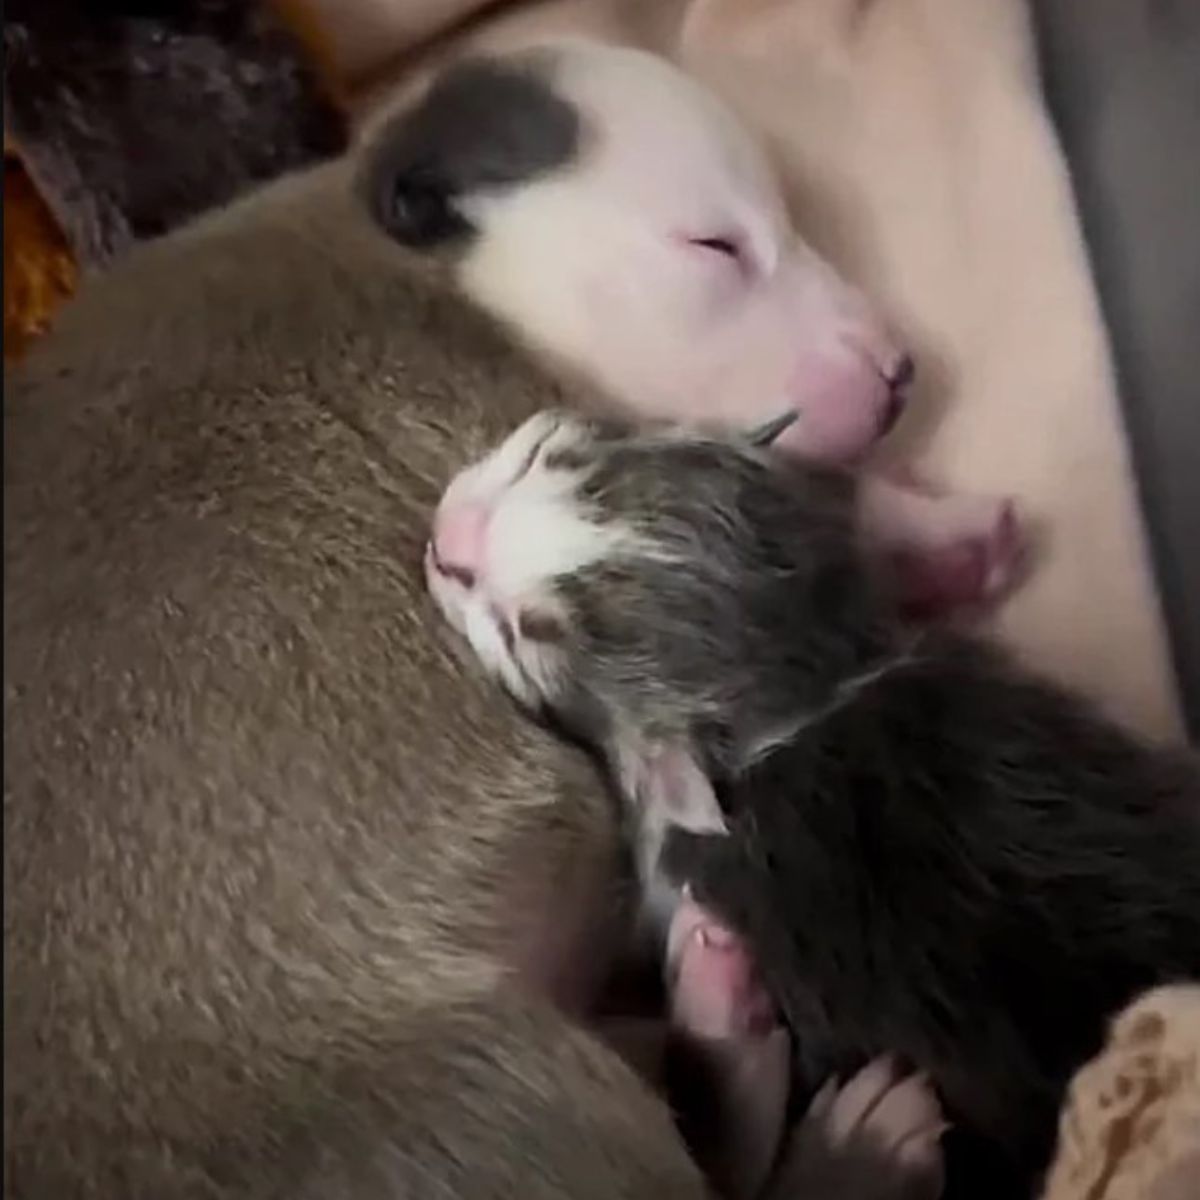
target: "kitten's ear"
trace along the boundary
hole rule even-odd
[[[439,76],[416,106],[385,124],[364,151],[357,186],[372,218],[389,236],[404,245],[420,248],[447,242],[475,231],[469,213],[471,197],[521,184],[568,164],[576,155],[581,121],[575,107],[555,91],[552,56],[531,54],[506,60],[476,59],[462,61]]]
[[[751,446],[758,448],[768,448],[777,440],[779,436],[794,424],[800,415],[799,410],[790,410],[753,429],[746,435],[747,440]]]
[[[655,825],[677,827],[699,835],[721,835],[727,832],[726,822],[712,783],[701,767],[691,747],[680,741],[667,742],[629,738],[618,748],[617,755],[626,792],[639,806],[641,819]]]

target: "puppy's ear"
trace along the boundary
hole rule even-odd
[[[509,60],[473,58],[451,67],[437,78],[421,102],[386,125],[365,152],[359,174],[359,190],[373,219],[395,240],[411,247],[429,247],[474,233],[467,203],[472,196],[514,187],[566,165],[576,156],[580,137],[580,118],[576,108],[555,90],[551,58],[529,55]]]

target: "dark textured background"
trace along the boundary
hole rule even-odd
[[[1192,737],[1200,737],[1200,0],[1031,0],[1040,33],[1047,93],[1064,141],[1120,373],[1128,429]]]
[[[316,79],[309,55],[268,6],[253,0],[122,0],[98,5],[67,0],[5,0],[5,131],[16,140],[21,158],[62,227],[80,264],[98,266],[134,241],[160,234],[201,212],[224,203],[256,183],[340,151],[346,144],[345,119]]]

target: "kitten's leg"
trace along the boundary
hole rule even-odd
[[[670,1014],[673,1037],[670,1078],[673,1103],[694,1154],[723,1196],[738,1199],[759,1195],[777,1157],[783,1135],[791,1073],[791,1040],[757,974],[750,952],[741,939],[685,894],[677,907],[668,938],[667,961]]]
[[[671,1022],[677,1045],[672,1096],[694,1154],[724,1196],[740,1198],[760,1195],[782,1142],[791,1074],[792,1042],[761,979],[749,946],[714,914],[696,903],[686,886],[675,891],[659,867],[663,841],[673,824],[720,837],[726,827],[710,783],[686,749],[658,747],[655,754],[639,752],[638,791],[634,797],[635,837],[647,898],[660,897],[655,915],[666,924],[666,965]],[[942,1191],[941,1110],[929,1084],[919,1076],[903,1077],[891,1060],[878,1060],[841,1087],[831,1082],[820,1092],[792,1137],[779,1171],[766,1194],[774,1200],[936,1200]]]

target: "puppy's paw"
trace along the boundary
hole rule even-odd
[[[817,1094],[795,1132],[777,1179],[772,1183],[771,1198],[794,1197],[815,1200],[935,1200],[943,1193],[943,1165],[940,1140],[947,1126],[933,1089],[922,1075],[903,1073],[893,1059],[886,1057],[873,1061],[844,1085],[831,1079]]]
[[[1028,561],[1029,539],[1013,499],[943,492],[911,480],[870,478],[862,486],[860,519],[864,536],[883,558],[896,581],[902,602],[912,617],[934,617],[965,608],[977,608],[996,603],[1020,581]]]
[[[1013,500],[949,496],[938,503],[945,508],[961,506],[962,512],[944,513],[946,528],[932,523],[926,544],[899,549],[892,557],[906,611],[916,617],[934,617],[957,610],[983,607],[997,603],[1012,589],[1020,577],[1025,558],[1025,538]]]

